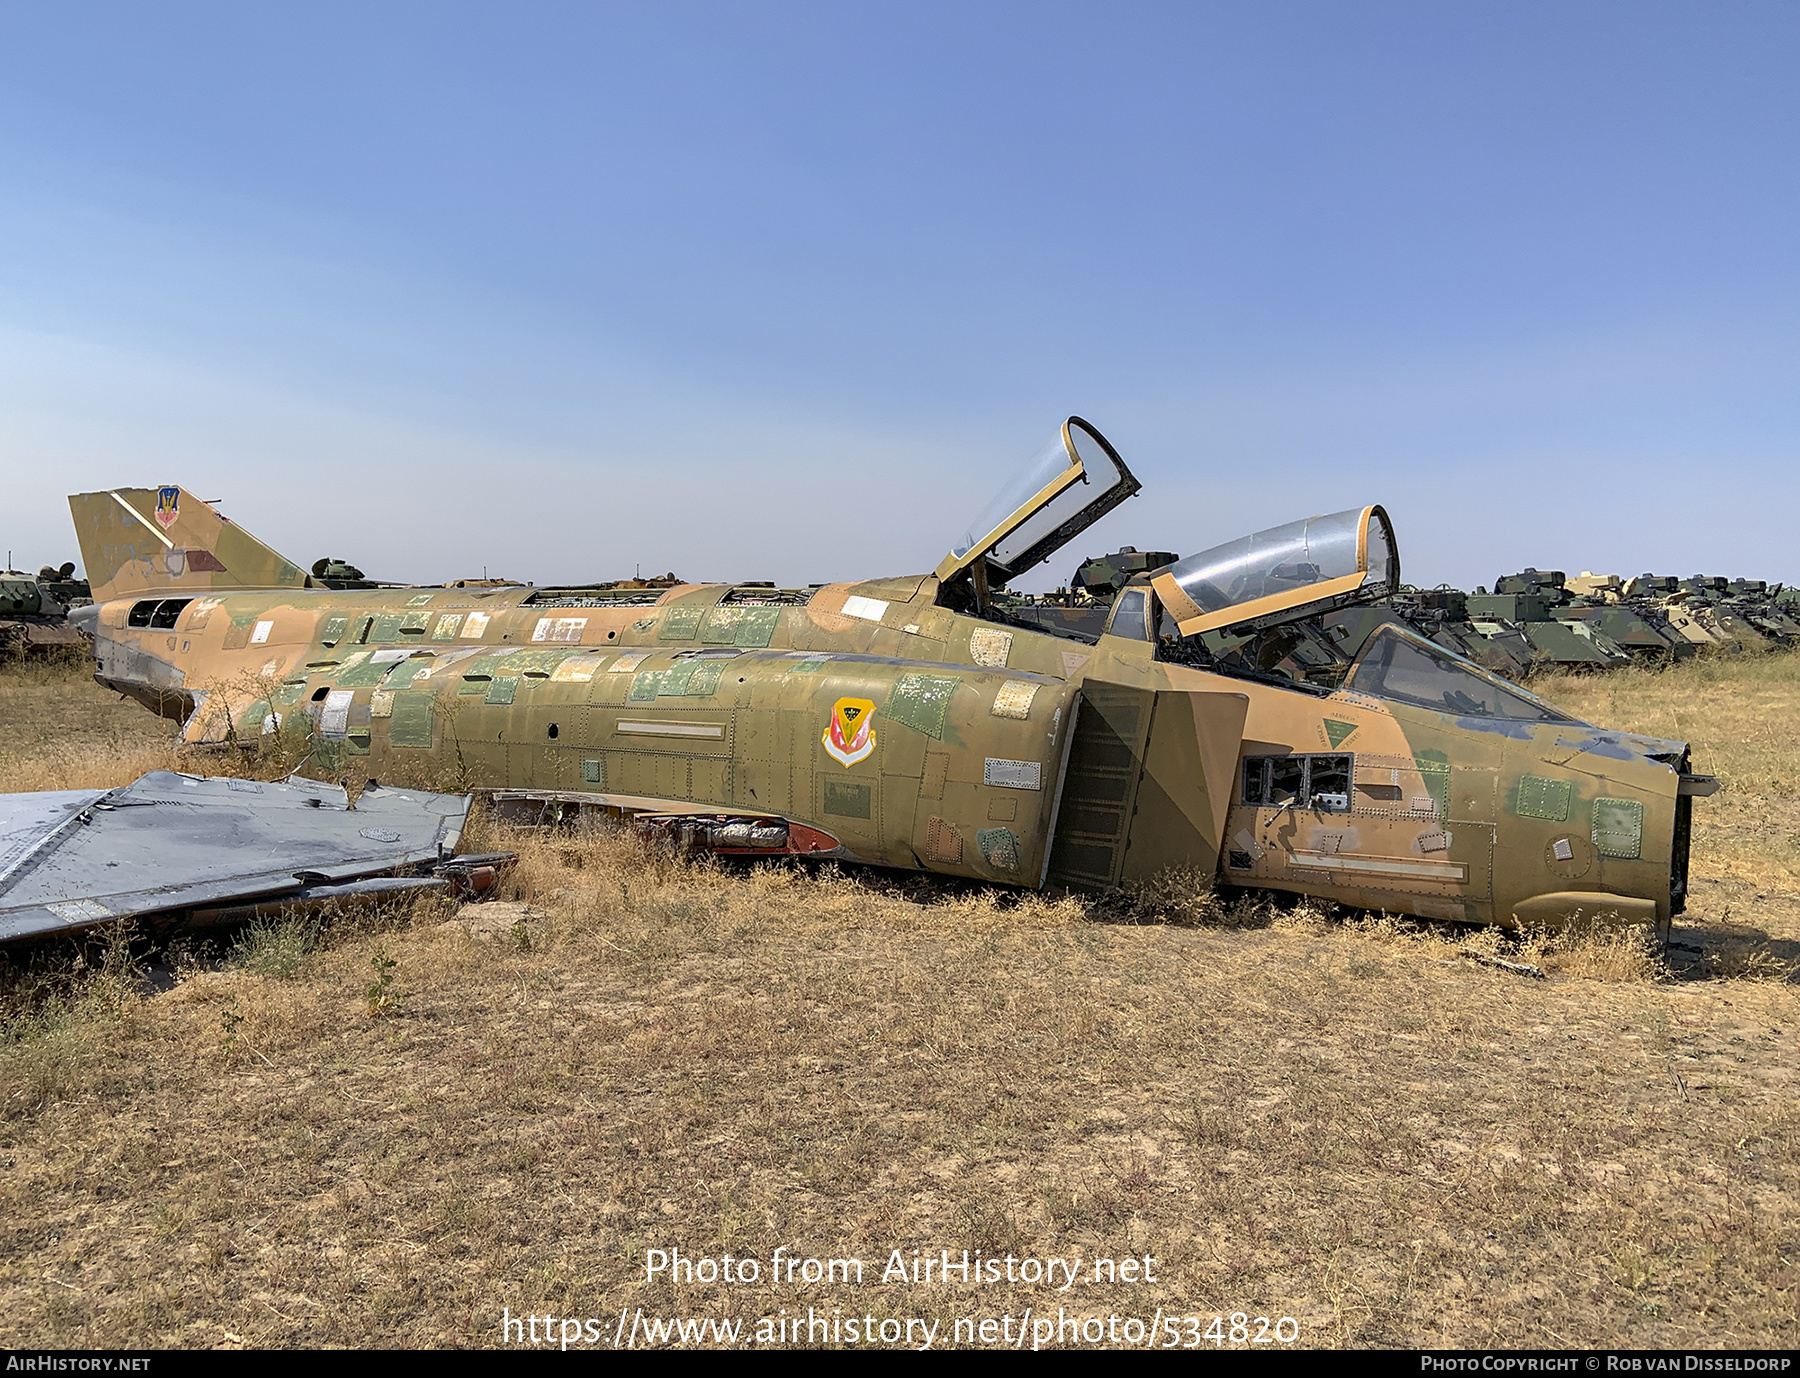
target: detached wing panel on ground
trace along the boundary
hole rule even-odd
[[[344,789],[299,778],[273,783],[156,771],[113,791],[68,791],[0,796],[0,943],[76,931],[131,918],[230,906],[327,897],[334,889],[444,862],[452,855],[466,819],[469,797],[371,787],[351,806]]]

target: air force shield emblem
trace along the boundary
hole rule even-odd
[[[154,513],[157,522],[166,529],[176,521],[179,515],[179,501],[180,489],[174,485],[158,488]]]
[[[877,743],[872,728],[872,721],[875,705],[868,699],[842,698],[834,705],[828,726],[821,740],[828,753],[846,767],[852,766],[872,753]]]

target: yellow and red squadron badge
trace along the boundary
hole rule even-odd
[[[165,486],[158,489],[154,511],[154,515],[159,524],[166,529],[176,521],[179,515],[178,503],[180,490],[177,486]]]
[[[842,698],[834,705],[828,726],[822,738],[825,749],[845,767],[850,767],[869,756],[877,745],[872,728],[872,718],[876,707],[871,700],[857,698]]]

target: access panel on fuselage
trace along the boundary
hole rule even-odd
[[[1047,883],[1076,889],[1101,890],[1144,879],[1170,867],[1193,867],[1210,876],[1216,872],[1248,701],[1242,694],[1148,690],[1090,680],[1083,684],[1075,729],[1058,804]]]

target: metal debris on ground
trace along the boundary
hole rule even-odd
[[[1461,948],[1458,955],[1477,964],[1489,966],[1533,979],[1547,980],[1546,973],[1539,967],[1510,961],[1469,948]]]

